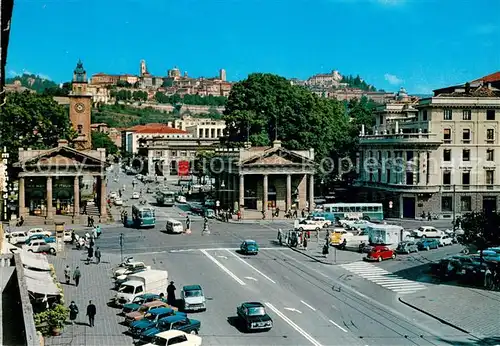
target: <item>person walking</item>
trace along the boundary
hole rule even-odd
[[[73,301],[71,301],[69,308],[69,316],[71,324],[74,324],[74,322],[76,319],[79,312],[79,310],[75,302]]]
[[[89,300],[89,304],[87,307],[87,314],[89,321],[89,325],[90,327],[94,327],[94,323],[96,312],[96,307],[92,302],[92,300]]]
[[[303,243],[303,247],[306,252],[307,250],[308,241],[307,239],[309,238],[305,237],[304,236]]]
[[[94,254],[94,250],[92,246],[89,246],[88,251],[87,264],[89,264],[90,263],[92,259]]]
[[[71,284],[70,283],[71,275],[71,270],[69,266],[70,265],[66,265],[65,269],[64,270],[65,280],[67,285]]]
[[[172,306],[175,306],[176,302],[176,299],[175,294],[176,288],[174,284],[174,281],[171,281],[167,288],[167,303]]]
[[[80,280],[81,276],[81,272],[80,271],[79,266],[77,266],[73,274],[73,279],[75,283],[75,286],[78,287],[79,285]]]
[[[97,247],[94,254],[96,259],[96,264],[99,264],[101,260],[101,252],[99,248],[100,247]]]

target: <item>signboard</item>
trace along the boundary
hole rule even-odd
[[[178,164],[178,176],[188,176],[189,174],[189,161],[179,161]]]

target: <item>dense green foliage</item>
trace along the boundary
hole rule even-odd
[[[341,83],[345,83],[349,86],[347,87],[355,88],[367,91],[376,91],[375,87],[370,85],[360,78],[359,74],[355,77],[351,75],[347,75],[349,76],[342,76],[343,78],[342,77]]]
[[[127,128],[135,125],[151,123],[166,123],[173,120],[177,117],[172,113],[161,112],[150,107],[138,108],[119,104],[114,105],[100,105],[98,111],[94,110],[92,114],[92,123],[105,123],[110,127]]]
[[[111,90],[110,92],[110,96],[114,98],[118,101],[132,100],[137,101],[147,101],[148,97],[148,93],[145,91],[137,91],[139,90],[134,91],[123,89],[119,90]]]
[[[71,126],[67,108],[59,105],[50,96],[35,94],[27,91],[23,93],[13,93],[8,95],[6,104],[1,108],[0,115],[0,120],[2,124],[2,134],[0,138],[0,147],[5,146],[10,154],[10,161],[15,163],[18,159],[18,148],[46,149],[56,147],[59,139],[70,139],[74,138],[75,133]]]
[[[116,145],[110,138],[106,133],[95,131],[93,131],[91,135],[92,147],[93,149],[104,148],[106,149],[106,152],[109,156],[109,154],[114,155],[118,153],[118,148]]]
[[[11,84],[16,81],[20,81],[22,86],[28,88],[37,92],[38,93],[42,93],[45,89],[52,88],[56,88],[59,86],[54,82],[52,81],[33,74],[24,74],[20,76],[16,76],[12,78],[6,78],[6,84]]]
[[[177,94],[172,95],[168,96],[158,91],[155,95],[155,99],[158,103],[171,104],[173,105],[181,103],[188,105],[204,105],[208,106],[221,107],[225,105],[227,101],[227,98],[223,96],[214,96],[210,95],[206,96],[194,95],[187,95],[181,96]]]
[[[70,82],[66,82],[62,84],[62,87],[57,86],[53,87],[46,88],[43,92],[44,95],[53,96],[68,96],[72,88],[72,83]]]
[[[477,249],[481,251],[493,246],[500,244],[500,213],[494,213],[475,212],[464,215],[461,219],[461,226],[465,234],[458,239],[462,245],[474,245]]]

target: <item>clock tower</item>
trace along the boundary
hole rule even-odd
[[[70,103],[70,108],[69,113],[72,126],[78,135],[73,141],[77,150],[91,150],[91,112],[92,94],[89,93],[87,89],[88,82],[86,72],[81,61],[79,60],[75,69],[72,82],[72,90],[69,95]]]

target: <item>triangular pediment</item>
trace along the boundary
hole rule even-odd
[[[79,151],[67,146],[59,147],[47,150],[35,156],[23,160],[14,165],[17,166],[24,166],[37,165],[50,166],[79,165],[96,167],[97,166],[106,167],[108,164],[91,154],[84,151]]]
[[[300,155],[284,148],[280,147],[281,148],[271,148],[253,156],[241,162],[242,165],[274,165],[272,166],[280,165],[284,166],[286,165],[309,164],[313,164],[313,161],[306,157]]]

